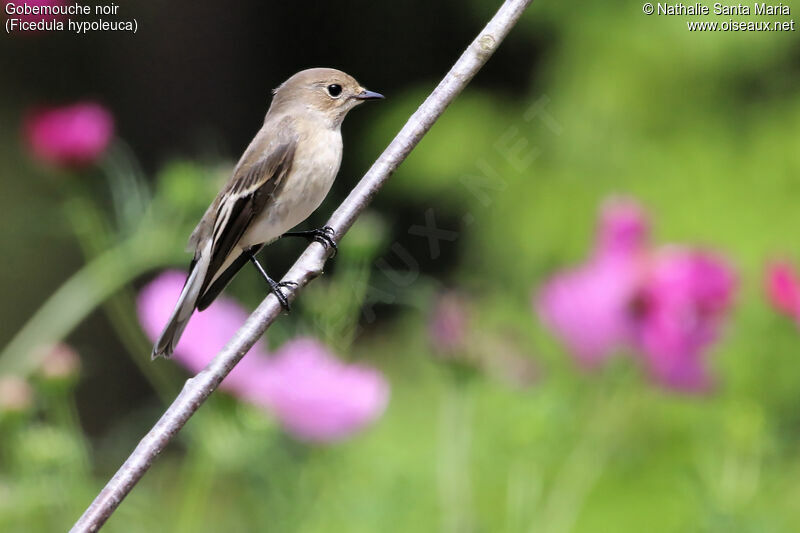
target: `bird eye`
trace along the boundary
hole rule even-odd
[[[341,94],[342,90],[342,89],[341,85],[337,84],[332,84],[327,86],[327,90],[330,96],[335,98],[339,96]]]

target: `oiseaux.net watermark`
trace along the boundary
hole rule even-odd
[[[773,32],[777,33],[797,31],[795,19],[790,18],[792,15],[791,6],[781,3],[772,3],[732,4],[717,2],[713,4],[696,3],[692,4],[678,3],[657,3],[645,2],[642,7],[644,15],[690,17],[704,17],[704,20],[694,19],[685,21],[688,31],[695,32],[738,31],[761,32]]]

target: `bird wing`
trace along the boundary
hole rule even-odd
[[[203,247],[198,245],[210,237],[211,241],[209,266],[201,287],[198,308],[206,308],[225,285],[219,287],[213,294],[205,295],[207,289],[218,277],[229,256],[254,219],[269,207],[270,201],[291,170],[298,139],[287,119],[280,122],[273,131],[279,131],[279,137],[272,142],[266,142],[257,136],[243,156],[229,181],[198,225],[190,240],[196,247],[195,262]],[[235,271],[227,275],[225,283],[234,275]],[[237,271],[243,263],[236,261]]]
[[[214,280],[207,287],[197,300],[196,307],[199,311],[205,310],[216,298],[228,284],[239,270],[250,260],[249,254],[242,253],[222,272],[218,274]],[[248,251],[254,255],[257,254],[263,245],[253,247]]]

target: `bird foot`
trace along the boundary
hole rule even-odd
[[[291,313],[291,306],[286,296],[281,289],[289,287],[297,287],[297,283],[292,281],[287,281],[277,282],[270,277],[258,261],[253,252],[248,252],[249,258],[269,286],[271,291],[275,296],[286,313]]]
[[[271,278],[267,280],[270,285],[270,291],[275,295],[284,311],[287,313],[291,313],[291,306],[286,296],[281,289],[284,288],[297,287],[297,283],[292,281],[275,282]]]
[[[280,238],[289,237],[302,237],[308,239],[306,240],[317,242],[323,245],[326,249],[331,248],[333,251],[332,258],[338,253],[338,247],[333,238],[335,231],[329,226],[324,226],[324,227],[316,229],[305,231],[288,232],[283,234]]]

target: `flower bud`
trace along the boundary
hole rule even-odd
[[[453,356],[464,350],[466,343],[468,324],[467,300],[460,294],[454,291],[442,293],[436,297],[429,327],[429,336],[434,348],[440,355]]]
[[[47,380],[59,381],[64,380],[71,380],[79,374],[81,363],[79,355],[73,348],[66,344],[62,343],[58,343],[44,349],[45,353],[39,368],[40,376]]]
[[[29,410],[33,404],[33,390],[29,383],[20,377],[12,375],[0,376],[0,414],[9,413],[20,413]]]

